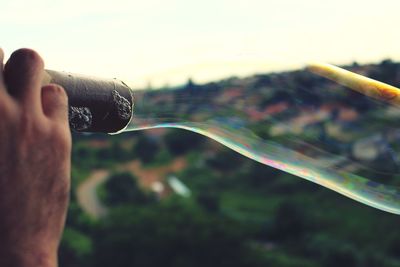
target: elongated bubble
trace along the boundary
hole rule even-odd
[[[134,92],[134,108],[132,121],[124,131],[129,131],[163,127],[178,128],[195,132],[211,138],[251,159],[303,178],[326,187],[370,206],[393,213],[400,214],[400,192],[397,185],[400,180],[399,169],[400,130],[397,126],[400,118],[400,109],[347,89],[337,84],[304,71],[297,71],[279,74],[259,75],[245,79],[231,79],[221,82],[198,86],[190,82],[184,87],[172,90],[147,90]]]

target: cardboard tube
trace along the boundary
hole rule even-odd
[[[65,89],[69,99],[69,120],[71,129],[80,132],[91,132],[114,133],[118,132],[124,129],[131,120],[133,108],[133,95],[131,90],[124,82],[114,79],[108,80],[68,73],[50,70],[46,70],[44,77],[43,84],[55,83],[60,85]]]

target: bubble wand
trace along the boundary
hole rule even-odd
[[[360,93],[378,100],[384,101],[396,106],[400,107],[400,89],[395,87],[373,79],[357,74],[335,66],[329,64],[323,63],[316,63],[308,65],[307,69],[311,72],[329,79],[351,89],[352,89]]]

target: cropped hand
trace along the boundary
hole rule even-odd
[[[27,49],[21,49],[14,52],[7,63],[3,66],[3,52],[0,48],[0,201],[0,266],[17,267],[31,266],[39,267],[57,266],[57,252],[64,225],[69,197],[70,181],[70,168],[71,138],[68,122],[68,100],[64,89],[57,85],[50,85],[42,86],[42,78],[44,71],[44,63],[40,56],[34,51]]]

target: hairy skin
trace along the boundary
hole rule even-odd
[[[68,100],[64,89],[57,85],[41,85],[44,68],[43,59],[35,52],[28,49],[22,49],[15,51],[4,66],[3,61],[3,52],[0,48],[0,210],[0,266],[15,267],[52,267],[57,266],[57,251],[65,222],[67,206],[69,202],[71,138],[68,122]]]

